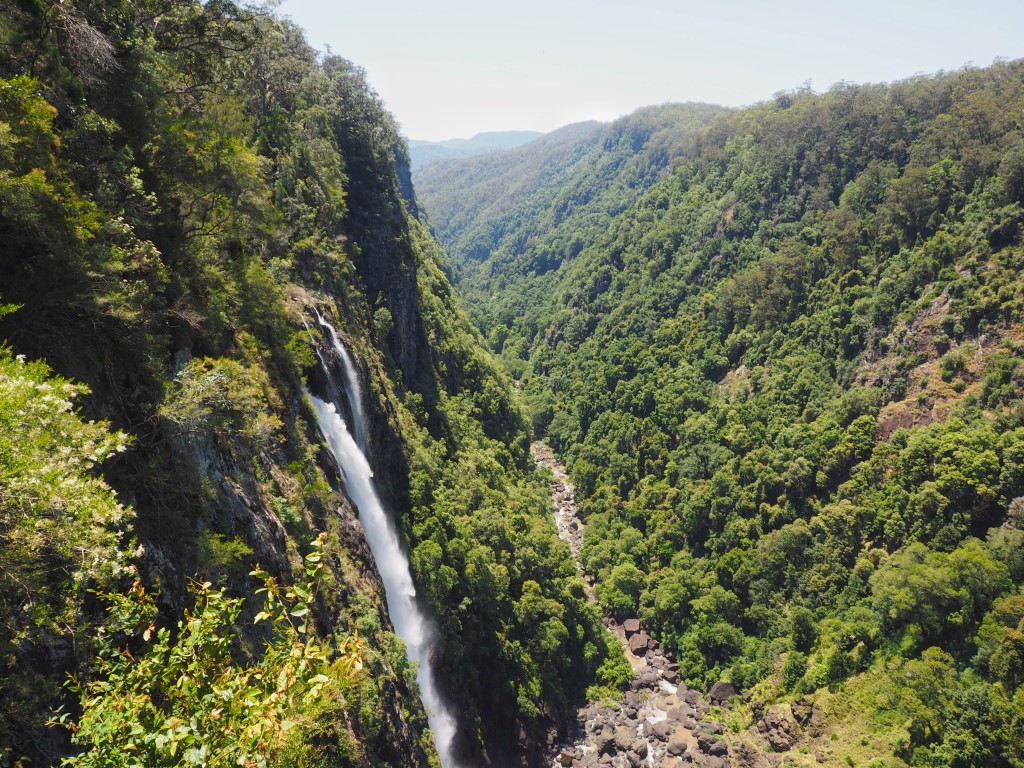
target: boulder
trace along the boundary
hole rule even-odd
[[[724,741],[711,734],[703,733],[698,736],[697,740],[700,751],[713,756],[720,757],[725,757],[728,753],[728,747]]]
[[[567,768],[573,765],[575,761],[575,755],[574,751],[568,750],[563,750],[560,754],[558,760],[559,764]]]
[[[599,754],[606,754],[614,750],[614,733],[610,727],[606,726],[599,732],[595,735],[594,742],[595,751]]]
[[[658,674],[653,670],[648,668],[640,671],[637,676],[630,681],[630,685],[633,690],[648,689],[656,689],[658,686]]]
[[[645,632],[638,632],[631,636],[628,641],[629,650],[636,655],[640,655],[644,653],[648,647],[649,637]]]
[[[675,738],[668,742],[667,750],[668,754],[674,756],[678,756],[682,755],[686,752],[687,748],[685,741]]]
[[[725,728],[724,725],[718,722],[708,721],[703,722],[703,730],[708,733],[712,734],[719,735],[725,732]]]
[[[625,619],[622,626],[627,638],[629,638],[636,634],[640,631],[640,623],[638,619],[635,618]]]
[[[635,731],[627,727],[620,727],[615,733],[614,740],[617,750],[622,751],[628,750],[631,746],[635,738]]]
[[[731,682],[721,681],[714,684],[709,691],[709,697],[714,704],[721,704],[727,702],[731,697],[739,695],[739,691]]]
[[[654,737],[661,741],[666,741],[672,730],[672,724],[666,720],[662,720],[651,724],[651,732]]]
[[[810,699],[802,698],[791,703],[791,709],[794,717],[800,725],[805,726],[810,722],[814,713],[814,704]]]
[[[646,740],[637,738],[633,741],[630,747],[630,751],[635,754],[641,759],[646,757],[648,752],[648,745]]]
[[[693,708],[685,704],[684,704],[668,709],[666,715],[666,716],[669,721],[676,722],[680,722],[690,715],[694,712]]]

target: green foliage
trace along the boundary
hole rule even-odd
[[[233,630],[244,610],[243,600],[226,596],[208,582],[192,586],[197,606],[179,622],[175,631],[156,627],[155,603],[138,582],[126,595],[110,594],[111,632],[101,653],[100,677],[85,684],[73,679],[69,686],[80,698],[81,714],[74,718],[64,713],[55,720],[73,733],[72,741],[85,751],[62,762],[70,766],[263,766],[280,764],[277,758],[288,740],[299,738],[325,689],[360,667],[358,637],[341,642],[333,662],[331,650],[312,636],[310,602],[315,599],[323,571],[318,540],[314,551],[305,557],[305,577],[285,589],[266,573],[258,570],[250,574],[264,582],[262,608],[253,619],[256,623],[267,622],[270,634],[257,658],[244,665],[233,660]]]
[[[620,685],[625,676],[551,522],[545,485],[531,470],[527,424],[510,387],[461,313],[439,264],[442,257],[416,218],[404,141],[361,70],[338,56],[317,54],[295,26],[260,8],[227,1],[67,2],[54,4],[0,2],[0,262],[5,301],[22,309],[0,313],[0,334],[30,359],[46,359],[60,374],[88,383],[87,414],[109,420],[133,438],[132,448],[107,469],[111,485],[129,494],[136,515],[97,503],[78,519],[65,506],[78,500],[55,479],[30,520],[11,516],[0,544],[4,616],[0,625],[22,645],[2,657],[3,746],[42,764],[68,745],[37,737],[45,706],[57,704],[62,673],[76,672],[84,695],[94,693],[87,665],[99,618],[87,589],[112,592],[131,536],[144,580],[160,578],[166,607],[188,603],[187,576],[210,583],[196,630],[222,639],[236,616],[241,646],[255,634],[233,601],[249,592],[248,559],[256,551],[284,584],[312,532],[333,531],[328,555],[333,588],[316,603],[320,637],[361,625],[380,654],[368,653],[367,672],[343,684],[345,700],[308,719],[311,752],[281,744],[281,761],[317,760],[328,763],[428,764],[432,748],[409,668],[380,614],[384,608],[353,535],[335,513],[341,504],[320,462],[310,415],[301,401],[307,372],[318,363],[303,319],[330,306],[362,366],[374,408],[375,468],[408,538],[418,585],[437,611],[446,651],[440,663],[471,733],[482,736],[485,750],[509,749],[509,730],[515,722],[539,739],[544,716],[562,716],[583,699],[588,685]],[[50,460],[76,460],[83,479],[108,448],[100,437],[55,422]],[[113,702],[96,708],[95,733],[123,726]],[[111,665],[108,671],[138,680],[157,666],[150,659],[142,673]]]
[[[266,405],[267,382],[258,378],[260,372],[248,369],[235,360],[198,358],[188,361],[175,378],[175,390],[161,407],[161,415],[181,434],[191,436],[216,433],[222,435],[239,434],[261,446],[270,443],[282,425],[280,419]]]
[[[781,671],[781,682],[783,690],[787,691],[791,691],[795,690],[800,682],[804,677],[807,671],[808,660],[807,655],[799,651],[792,651],[787,656]]]
[[[582,554],[604,608],[620,614],[635,609],[673,652],[690,684],[708,684],[724,675],[764,691],[782,667],[784,689],[839,688],[878,663],[893,663],[958,695],[960,671],[993,695],[1016,681],[1015,622],[986,617],[999,600],[1021,591],[1021,563],[1015,552],[1022,484],[1018,345],[1024,316],[1018,166],[1022,138],[1014,115],[1024,104],[1024,64],[1015,61],[884,86],[839,85],[826,93],[795,92],[745,110],[709,115],[706,127],[679,121],[680,152],[649,182],[628,191],[592,170],[615,161],[620,145],[578,149],[588,159],[578,177],[553,174],[552,189],[530,188],[500,211],[480,208],[482,191],[504,200],[517,194],[511,152],[487,174],[484,159],[450,164],[442,171],[454,190],[462,168],[464,201],[430,186],[424,205],[461,270],[458,284],[485,336],[521,382],[534,424],[567,461],[588,526]],[[971,727],[952,732],[922,683],[904,708],[915,725],[904,760],[940,760]],[[1009,762],[1015,694],[1004,698],[1008,711],[972,709],[992,732],[992,753]],[[556,206],[579,190],[602,209]],[[897,707],[885,697],[864,705],[874,713]],[[1000,679],[987,665],[999,646]]]
[[[95,468],[111,456],[125,450],[129,439],[122,433],[109,430],[108,425],[85,420],[76,412],[75,401],[87,392],[86,388],[53,375],[44,364],[13,356],[9,349],[0,345],[0,586],[0,711],[0,762],[8,759],[41,723],[55,694],[56,682],[28,666],[29,653],[47,654],[47,643],[66,647],[78,641],[87,649],[99,620],[86,607],[90,590],[113,588],[119,578],[134,571],[122,549],[133,514],[119,503],[108,485],[97,474]]]

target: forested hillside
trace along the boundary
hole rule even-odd
[[[331,354],[314,315],[328,315],[356,359],[372,414],[368,440],[378,487],[404,531],[420,593],[439,626],[443,651],[436,664],[463,723],[460,747],[472,765],[517,763],[582,701],[587,688],[621,682],[621,652],[611,653],[596,610],[548,518],[546,484],[531,468],[527,419],[456,303],[438,264],[436,245],[416,221],[405,144],[359,68],[340,57],[316,55],[295,27],[266,13],[223,0],[114,2],[0,2],[0,651],[0,766],[89,765],[208,765],[427,766],[438,762],[402,643],[391,631],[377,570],[305,392],[330,386],[318,360]]]
[[[785,757],[791,764],[958,766],[1024,766],[1024,371],[1024,245],[1024,62],[1010,62],[885,85],[836,85],[826,93],[791,92],[746,109],[706,116],[707,127],[694,126],[687,108],[639,113],[616,124],[624,132],[658,114],[691,121],[666,153],[652,154],[649,141],[593,143],[580,173],[503,210],[486,210],[476,191],[515,202],[516,180],[502,175],[476,180],[485,159],[446,165],[448,179],[472,178],[456,192],[424,185],[420,201],[455,263],[458,285],[489,342],[522,385],[535,427],[567,461],[587,523],[583,558],[604,608],[620,619],[636,614],[674,654],[691,685],[731,679],[750,699],[722,715],[733,733],[755,728],[769,706],[797,700],[813,717]],[[632,163],[644,169],[634,176],[596,171]]]
[[[610,125],[591,122],[570,125],[546,135],[522,147],[461,161],[440,161],[413,174],[418,197],[422,198],[438,238],[444,243],[456,269],[465,261],[497,260],[496,250],[521,249],[531,238],[543,233],[550,248],[537,254],[532,269],[544,273],[566,255],[575,256],[586,241],[664,173],[687,134],[707,123],[722,108],[700,104],[649,107]]]

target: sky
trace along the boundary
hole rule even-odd
[[[823,91],[836,82],[886,82],[1024,56],[1024,0],[767,0],[694,1],[690,0],[504,0],[283,0],[277,11],[305,29],[309,42],[320,51],[330,50],[366,69],[367,77],[408,138],[426,140],[467,138],[484,131],[517,130],[547,131],[586,119],[609,121],[647,105],[695,100],[737,107],[763,101],[780,91],[799,88],[809,81],[814,90]]]

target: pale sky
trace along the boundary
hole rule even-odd
[[[830,0],[704,0],[524,0],[496,3],[475,0],[283,0],[278,11],[304,28],[313,47],[331,51],[361,66],[408,139],[466,138],[486,130],[548,130],[586,119],[611,120],[642,106],[667,102],[702,101],[732,106],[749,105],[808,82],[819,92],[836,82],[889,82],[919,74],[991,64],[995,58],[1024,58],[1024,0],[861,0],[841,3]]]

